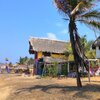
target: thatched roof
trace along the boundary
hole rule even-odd
[[[29,46],[30,44],[29,51],[32,55],[33,50],[34,51],[40,52],[39,51],[45,52],[58,53],[64,53],[66,50],[66,46],[67,42],[53,40],[45,39],[34,38],[30,38],[29,41]]]
[[[26,70],[27,68],[27,66],[25,65],[19,65],[13,69],[21,69]]]
[[[97,45],[99,48],[100,44],[100,35],[94,42],[92,45],[92,48],[95,49]]]
[[[68,62],[66,60],[59,58],[46,57],[44,57],[44,62],[47,63],[57,63],[55,62],[59,63],[63,63]]]

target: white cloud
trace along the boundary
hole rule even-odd
[[[53,33],[47,33],[47,37],[48,39],[57,40],[57,38],[55,34]]]
[[[67,34],[68,33],[67,29],[65,29],[60,32],[63,34]]]
[[[58,40],[57,36],[53,33],[52,32],[48,32],[47,34],[46,32],[46,35],[42,37],[40,36],[36,37],[34,36],[34,38],[38,38],[47,39],[54,40]],[[33,37],[33,36],[30,36],[30,38]]]

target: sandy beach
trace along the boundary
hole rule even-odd
[[[65,78],[61,79],[53,78],[45,78],[37,79],[33,77],[25,77],[20,75],[12,74],[3,74],[5,75],[0,74],[0,100],[100,100],[100,77],[93,77],[91,78],[91,82],[89,83],[87,78],[82,78],[82,81],[83,87],[79,89],[76,86],[76,79],[74,78]]]

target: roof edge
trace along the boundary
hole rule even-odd
[[[65,42],[63,43],[71,42],[69,41],[58,40],[54,40],[52,39],[46,38],[34,37],[31,36],[29,39],[30,42],[31,40],[32,39],[36,39],[47,40],[60,42]]]

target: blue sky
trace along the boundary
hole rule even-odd
[[[10,61],[14,63],[17,62],[20,56],[22,57],[26,56],[31,57],[33,57],[33,55],[30,55],[28,51],[29,47],[28,41],[30,37],[30,36],[37,37],[47,38],[52,39],[50,38],[59,40],[68,41],[69,39],[69,37],[67,28],[68,28],[67,24],[68,24],[67,22],[63,20],[64,16],[60,15],[55,8],[54,4],[53,4],[52,0],[0,0],[0,62],[5,62],[5,57],[9,58],[9,62]],[[95,36],[94,33],[83,25],[78,24],[79,30],[80,28],[79,32],[81,36],[85,34],[87,35],[87,39],[90,40],[95,40]],[[100,2],[98,5],[100,6]]]

